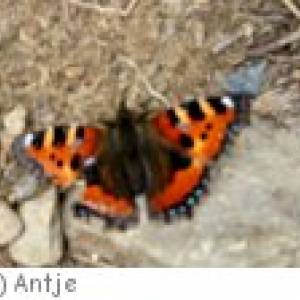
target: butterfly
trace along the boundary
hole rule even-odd
[[[247,123],[250,107],[250,98],[246,95],[226,95],[215,97],[185,99],[178,105],[142,114],[129,110],[122,100],[115,120],[98,127],[58,125],[44,130],[25,133],[18,136],[13,143],[12,150],[19,162],[31,172],[48,179],[60,189],[67,189],[78,179],[84,179],[85,186],[81,201],[74,204],[74,212],[77,217],[95,214],[103,218],[107,225],[122,228],[139,220],[137,197],[142,194],[146,196],[147,211],[149,218],[163,218],[168,221],[177,216],[192,217],[195,206],[206,192],[206,181],[207,171],[222,149],[228,137],[242,125]]]

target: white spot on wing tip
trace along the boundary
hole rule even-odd
[[[96,162],[96,158],[93,156],[89,157],[88,158],[84,160],[84,166],[87,167],[92,165]]]
[[[231,97],[229,96],[223,96],[221,99],[222,103],[227,107],[229,108],[233,108],[234,107],[234,103]]]
[[[31,146],[33,141],[34,135],[33,133],[29,133],[24,135],[24,138],[23,142],[25,147]]]

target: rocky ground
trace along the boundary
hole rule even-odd
[[[299,3],[286,0],[225,1],[217,0],[141,0],[131,1],[35,0],[17,1],[3,0],[0,4],[0,253],[0,266],[41,266],[45,265],[66,266],[222,266],[280,267],[300,265],[299,217],[300,213],[300,154],[300,54]],[[253,105],[250,126],[244,129],[229,151],[222,156],[215,167],[209,185],[210,193],[196,210],[193,220],[181,220],[170,225],[154,222],[141,224],[125,232],[105,231],[101,220],[93,218],[88,222],[74,219],[70,211],[70,204],[78,197],[81,186],[80,181],[61,206],[52,187],[36,188],[40,183],[19,168],[11,156],[10,145],[15,136],[24,130],[37,129],[53,124],[69,123],[96,124],[105,118],[113,118],[121,93],[126,90],[130,107],[138,110],[145,101],[153,101],[153,105],[160,105],[149,98],[173,98],[185,95],[220,92],[236,68],[258,59],[266,64],[264,85]],[[15,205],[25,194],[29,200]]]

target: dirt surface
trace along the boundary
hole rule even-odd
[[[20,105],[26,110],[26,129],[35,129],[54,124],[69,123],[96,124],[104,119],[113,118],[121,95],[126,91],[129,106],[142,111],[142,105],[157,93],[165,95],[171,100],[181,96],[218,92],[220,88],[218,79],[238,66],[257,57],[265,59],[267,63],[266,78],[262,91],[254,104],[253,118],[258,121],[258,133],[247,137],[264,141],[260,132],[266,132],[273,137],[266,140],[272,144],[272,138],[286,140],[286,135],[295,135],[295,142],[299,137],[300,116],[300,49],[299,18],[296,11],[286,4],[290,1],[258,0],[253,1],[239,0],[230,1],[196,0],[154,0],[132,1],[135,5],[131,8],[128,0],[86,1],[29,0],[23,1],[1,0],[0,7],[0,118],[2,121],[8,113]],[[297,221],[297,215],[290,212],[292,203],[297,203],[298,184],[283,176],[288,181],[277,192],[266,189],[268,196],[264,206],[271,207],[277,201],[276,209],[285,214],[285,220]],[[1,139],[0,150],[0,198],[5,201],[8,196],[7,185],[15,180],[6,175],[8,169],[14,167],[4,135],[4,124],[0,124]],[[216,252],[207,259],[180,261],[179,265],[237,265],[234,260],[227,260],[228,264],[222,262],[220,253]],[[228,237],[237,235],[239,209],[243,212],[246,206],[240,205],[234,214],[225,216],[232,218],[232,228],[227,228],[228,223],[214,219],[215,224],[223,227]],[[279,143],[274,143],[274,152],[271,156],[275,165],[276,159],[298,154],[293,151],[294,138],[284,150]],[[248,261],[239,265],[256,266],[277,264],[272,261],[260,264],[260,253],[254,251],[254,247],[246,249]],[[82,259],[65,255],[62,266],[75,266],[94,265],[86,257]],[[293,266],[300,264],[295,257],[298,244],[286,250],[281,243],[278,251],[290,251],[294,257],[281,265]],[[0,249],[0,266],[9,266],[14,263],[8,258],[6,246]],[[244,224],[246,234],[250,232],[254,240],[265,235]],[[289,171],[299,169],[299,159],[283,165]],[[152,265],[174,265],[162,255]],[[263,177],[264,171],[258,165],[251,171],[252,176]],[[271,169],[267,176],[276,178],[279,168]],[[265,146],[265,156],[259,157],[261,165],[268,157],[267,149],[273,148]],[[211,235],[218,246],[218,230]],[[281,235],[289,235],[288,224]],[[116,261],[110,261],[108,265],[124,265]],[[111,10],[97,10],[98,4],[103,8],[115,8]],[[245,187],[243,203],[249,190]],[[268,214],[261,213],[258,218],[266,218]],[[192,226],[206,226],[195,221]],[[256,205],[251,213],[255,220],[254,210],[260,208]],[[259,153],[259,147],[249,148]],[[130,9],[127,14],[123,13],[128,5]],[[91,8],[85,7],[87,3],[94,4]],[[153,101],[153,105],[159,105],[159,101]],[[213,205],[212,214],[218,208]],[[231,192],[224,189],[224,195]],[[295,199],[291,203],[285,199]],[[261,184],[268,185],[263,179]],[[291,172],[287,172],[288,176],[293,176]],[[165,248],[157,246],[163,252]],[[207,208],[204,204],[204,214]],[[214,180],[218,182],[218,175]]]

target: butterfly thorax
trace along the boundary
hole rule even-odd
[[[167,180],[168,175],[164,174],[166,160],[161,147],[155,146],[152,140],[154,137],[150,134],[149,125],[145,120],[137,121],[137,116],[131,111],[124,109],[119,112],[116,122],[108,127],[107,132],[107,138],[103,148],[103,151],[99,157],[98,162],[101,183],[106,190],[120,196],[131,197],[141,193],[150,194],[152,190],[157,190],[160,181],[162,183]]]

